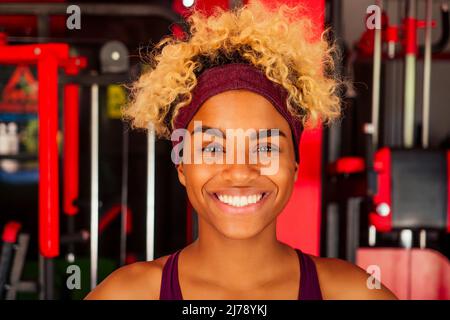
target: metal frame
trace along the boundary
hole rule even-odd
[[[176,21],[180,19],[180,16],[173,11],[161,5],[141,4],[112,4],[90,3],[77,3],[83,15],[104,16],[156,16],[165,18],[171,21]],[[67,7],[72,4],[68,3],[1,3],[0,6],[0,11],[2,15],[34,15],[38,16],[53,15],[67,15]]]
[[[9,281],[8,290],[6,294],[6,300],[14,300],[16,297],[18,291],[22,292],[24,291],[33,292],[36,290],[36,286],[30,282],[24,282],[20,280],[22,273],[26,257],[28,247],[29,239],[29,234],[19,234],[17,245],[15,245],[15,252]]]
[[[59,66],[63,66],[67,63],[69,56],[69,47],[65,44],[45,44],[41,45],[20,45],[16,46],[0,45],[0,64],[17,64],[21,63],[32,64],[37,64],[38,70],[39,92],[38,98],[39,146],[39,240],[40,253],[47,258],[53,258],[59,255],[59,186],[57,134],[58,124],[58,76],[57,71]]]
[[[91,167],[91,203],[90,208],[91,214],[90,229],[90,257],[91,261],[90,266],[90,279],[91,289],[95,288],[97,284],[98,264],[98,231],[99,209],[99,170],[98,172],[99,149],[99,85],[94,83],[91,87]]]
[[[38,96],[39,148],[39,205],[38,218],[40,263],[41,267],[39,281],[45,290],[39,296],[43,299],[53,299],[52,259],[60,255],[59,198],[59,178],[57,138],[58,126],[58,68],[64,67],[66,74],[77,74],[80,68],[85,66],[84,59],[76,57],[69,58],[69,46],[65,44],[6,45],[0,43],[0,64],[37,64],[39,88]],[[70,147],[64,149],[64,172],[71,171],[69,181],[65,182],[64,205],[64,212],[70,215],[76,214],[77,208],[72,205],[78,194],[77,187],[66,191],[67,186],[77,182],[78,165],[74,158],[78,156],[77,150],[69,150],[78,141],[66,141]],[[78,91],[75,85],[66,85],[64,89],[65,93],[65,101],[64,124],[72,137],[76,137],[78,133],[78,123],[75,124],[72,115],[77,112]]]
[[[404,105],[403,138],[403,146],[406,148],[411,148],[414,144],[414,123],[415,101],[416,94],[415,90],[416,80],[416,64],[418,48],[417,45],[417,26],[416,28],[417,5],[416,0],[407,0],[406,17],[405,21],[406,25],[405,34],[406,34],[405,55]]]
[[[425,47],[424,68],[423,91],[423,99],[422,134],[422,148],[428,148],[429,144],[429,126],[430,104],[431,84],[432,52],[432,20],[433,0],[427,0],[426,5],[426,24]]]
[[[155,132],[152,124],[151,123],[148,129],[147,140],[147,194],[146,200],[147,202],[146,219],[146,260],[153,260],[154,258],[155,225]]]

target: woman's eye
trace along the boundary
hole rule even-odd
[[[270,145],[261,145],[257,147],[257,151],[260,152],[277,152],[278,150],[278,148],[274,146]]]
[[[212,145],[214,146],[207,146],[202,148],[202,152],[211,153],[223,152],[224,151],[222,147],[217,145]]]

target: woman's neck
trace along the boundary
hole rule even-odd
[[[197,274],[201,274],[206,280],[211,279],[227,285],[229,287],[235,285],[240,288],[247,283],[249,286],[256,283],[263,283],[268,279],[272,279],[274,275],[280,272],[280,264],[289,263],[289,256],[292,255],[292,249],[288,246],[280,242],[276,238],[276,220],[262,231],[253,237],[245,239],[231,239],[226,237],[208,224],[199,222],[199,238],[185,249],[187,258],[190,264]]]

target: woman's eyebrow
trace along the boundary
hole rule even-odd
[[[273,128],[269,129],[259,129],[257,133],[256,132],[256,137],[253,133],[249,136],[252,140],[256,138],[261,139],[274,136],[280,136],[286,138],[287,138],[286,134],[278,128]]]
[[[286,134],[281,130],[278,128],[272,128],[270,129],[260,129],[257,131],[252,130],[249,136],[251,140],[257,139],[261,139],[274,136],[280,136],[286,138],[287,138]],[[209,134],[214,135],[221,138],[226,138],[226,133],[221,129],[203,125],[204,126],[197,126],[191,133],[192,136],[196,133],[200,133],[200,132]]]
[[[203,125],[201,126],[197,126],[191,133],[191,135],[194,135],[196,133],[200,133],[200,132],[209,134],[214,135],[221,138],[225,138],[226,136],[225,132],[221,129]]]

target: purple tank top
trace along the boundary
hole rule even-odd
[[[298,297],[298,300],[322,300],[322,297],[315,265],[314,261],[306,254],[302,253],[300,249],[295,249],[298,255],[300,266],[301,274]],[[160,300],[183,300],[178,277],[178,257],[181,249],[170,255],[165,264],[162,273],[160,293]]]

